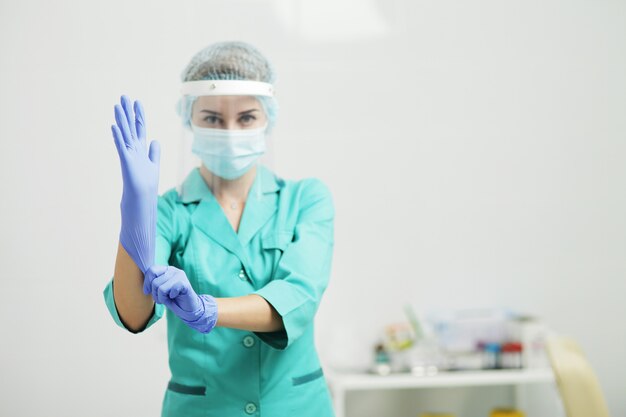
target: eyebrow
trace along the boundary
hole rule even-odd
[[[219,112],[204,109],[199,112],[204,113],[208,113],[213,115],[217,115],[221,116],[222,114]],[[240,112],[237,114],[240,115],[247,114],[253,112],[258,111],[260,110],[255,108],[253,109],[252,109]]]

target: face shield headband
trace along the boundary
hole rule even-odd
[[[201,96],[247,95],[273,97],[274,93],[274,89],[271,84],[263,82],[246,80],[201,80],[199,81],[190,81],[182,83],[181,92],[183,96],[192,96],[196,97]]]

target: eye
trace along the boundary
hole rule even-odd
[[[250,114],[244,114],[239,118],[239,122],[242,126],[246,126],[251,124],[255,121],[257,120],[256,117]]]
[[[203,119],[207,124],[212,125],[218,125],[222,122],[220,118],[214,115],[209,115]]]

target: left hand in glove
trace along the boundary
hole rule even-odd
[[[159,266],[155,265],[147,269],[145,273],[143,290],[145,294],[151,294],[155,302],[165,305],[190,327],[203,333],[209,333],[215,326],[217,322],[217,305],[215,299],[209,295],[198,295],[192,287],[184,271],[174,267]]]

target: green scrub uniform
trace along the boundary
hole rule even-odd
[[[156,264],[171,265],[184,270],[197,294],[209,294],[215,297],[233,297],[256,294],[266,299],[282,317],[285,329],[277,332],[261,333],[218,327],[206,335],[191,329],[167,309],[169,363],[171,376],[163,402],[162,416],[211,417],[257,416],[278,417],[322,417],[334,415],[327,386],[315,349],[313,319],[329,279],[333,246],[334,209],[329,191],[320,180],[284,181],[260,165],[242,216],[238,233],[234,231],[197,169],[190,173],[180,190],[172,189],[159,198],[158,211]],[[104,290],[106,304],[116,323],[124,327],[115,308],[112,279]],[[146,327],[150,326],[162,317],[166,309],[162,304],[155,304],[154,312]]]

